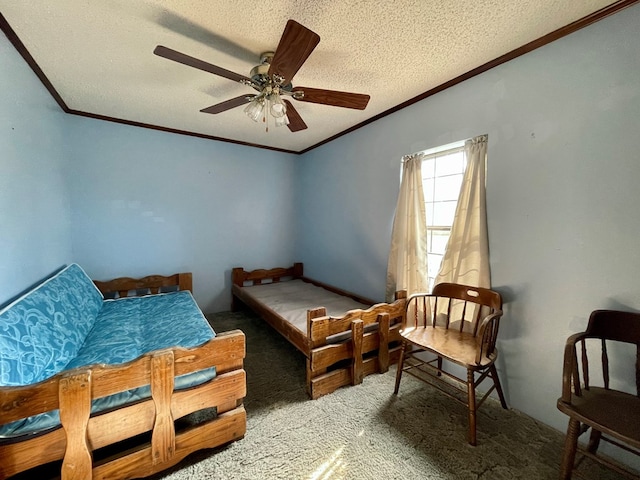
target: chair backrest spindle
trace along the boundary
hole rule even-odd
[[[582,364],[584,388],[588,390],[590,384],[589,373],[589,369],[588,364],[589,364],[586,346],[586,340],[581,340]],[[574,383],[577,387],[578,391],[580,388],[580,381],[578,376]],[[576,374],[577,372],[577,365],[576,367]]]
[[[639,343],[636,348],[636,394],[639,398],[640,396],[640,343]]]
[[[602,369],[604,385],[605,389],[609,389],[609,362],[607,349],[606,340],[603,338],[601,341],[602,346],[601,347]]]
[[[462,320],[460,323],[459,331],[462,332],[464,328],[464,321],[466,317],[467,301],[465,301],[467,300],[463,301],[463,306],[462,310],[461,319]],[[475,331],[476,331],[475,327],[474,330]]]
[[[636,394],[639,398],[640,396],[640,343],[639,343],[636,348]]]
[[[426,326],[429,320],[427,305],[427,300],[423,296],[422,303],[422,321],[420,326]]]
[[[434,302],[434,312],[438,311],[437,307],[438,301],[438,297],[435,297]],[[423,297],[423,305],[426,313],[427,297]],[[436,321],[435,314],[431,319],[431,326],[434,326]],[[424,326],[427,326],[426,322]]]

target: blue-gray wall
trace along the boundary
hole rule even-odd
[[[228,310],[230,299],[230,270],[235,266],[254,268],[292,264],[294,260],[294,156],[275,152],[70,116],[68,123],[73,136],[66,172],[72,206],[73,259],[80,264],[92,278],[106,279],[124,275],[139,276],[151,273],[168,274],[178,271],[192,271],[194,278],[194,296],[205,312]]]
[[[0,32],[0,304],[4,303],[72,259],[71,236],[71,210],[69,196],[62,176],[66,157],[64,137],[66,122],[66,116],[17,52]]]

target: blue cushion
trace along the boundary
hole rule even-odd
[[[76,357],[69,362],[67,369],[95,364],[120,364],[133,360],[146,353],[156,350],[178,346],[188,348],[202,344],[216,335],[188,290],[169,293],[139,297],[127,297],[104,301],[94,327]]]
[[[92,281],[77,264],[72,264],[62,270],[0,311],[0,386],[15,386],[31,384],[44,380],[63,370],[77,354],[94,324],[95,319],[103,304],[103,296]]]

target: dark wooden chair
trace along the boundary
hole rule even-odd
[[[499,293],[488,289],[449,283],[442,283],[435,286],[432,294],[415,294],[409,297],[402,332],[403,343],[397,371],[394,394],[398,394],[402,373],[406,372],[431,385],[468,407],[468,443],[476,446],[476,411],[491,393],[496,389],[503,408],[507,406],[494,363],[497,357],[496,341],[502,310],[502,299]],[[462,378],[442,369],[444,360],[463,367],[466,371],[466,377]],[[486,379],[494,382],[480,400],[476,401],[476,387]]]
[[[569,416],[569,420],[560,474],[560,479],[570,479],[573,471],[579,464],[575,460],[578,449],[578,437],[591,428],[589,441],[585,448],[579,447],[580,453],[606,465],[626,477],[640,479],[638,475],[596,453],[601,441],[606,441],[640,456],[640,313],[636,313],[608,310],[596,310],[591,314],[586,331],[570,336],[566,343],[564,355],[562,397],[558,399],[557,406],[560,411]],[[627,393],[610,388],[609,363],[609,350],[624,347],[613,342],[622,342],[635,345],[635,370],[635,374],[636,394]],[[595,345],[600,347],[600,355],[602,366],[601,372],[589,372],[589,349]],[[592,376],[598,377],[602,374],[602,386],[591,386]]]

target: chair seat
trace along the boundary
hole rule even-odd
[[[573,395],[570,405],[559,399],[557,405],[560,411],[582,422],[640,449],[640,397],[623,392],[596,387],[591,387],[587,390],[582,389],[582,396]]]
[[[448,360],[465,367],[483,368],[492,363],[494,358],[483,356],[479,364],[476,361],[480,347],[475,337],[469,333],[438,327],[427,326],[427,327],[408,328],[402,331],[402,336],[409,342],[434,353]]]

